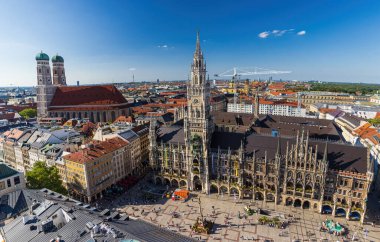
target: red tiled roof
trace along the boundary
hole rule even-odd
[[[260,97],[259,102],[259,104],[276,105],[282,105],[286,106],[297,107],[298,105],[298,103],[296,102],[290,102],[283,100],[269,100],[261,99]],[[301,107],[304,107],[304,105],[301,105]]]
[[[176,104],[187,104],[187,99],[185,98],[171,98],[173,99],[169,99],[168,101]]]
[[[275,83],[270,85],[267,87],[271,90],[280,90],[285,89],[285,85],[287,84],[284,83]]]
[[[275,96],[286,95],[290,95],[295,94],[295,92],[286,90],[282,91],[270,91],[270,94]]]
[[[91,122],[88,122],[84,124],[83,125],[81,129],[82,132],[84,133],[88,133],[88,132],[93,130],[97,127],[96,126],[95,124]]]
[[[124,116],[120,116],[113,122],[116,123],[133,123],[134,121],[133,117],[129,116],[128,117]]]
[[[379,144],[380,134],[377,130],[376,128],[372,127],[373,126],[369,123],[366,123],[361,126],[357,128],[352,132],[355,134],[356,134],[362,138],[371,140],[374,144]],[[376,137],[378,138],[375,138]]]
[[[153,109],[149,107],[133,107],[132,109],[133,113],[140,114],[144,114],[148,112],[153,111]]]
[[[79,163],[85,163],[103,156],[103,155],[108,154],[122,147],[127,145],[129,142],[122,139],[118,137],[114,137],[116,138],[109,139],[105,141],[95,141],[86,148],[77,152],[72,153],[65,156],[64,155],[64,159]]]
[[[100,85],[98,86],[65,86],[57,87],[53,98],[50,106],[66,106],[89,105],[103,105],[126,104],[127,102],[126,100],[117,88],[113,85]]]
[[[319,111],[321,113],[329,113],[336,110],[337,109],[324,108],[320,108]]]
[[[171,92],[162,92],[158,94],[161,96],[165,96],[176,95],[186,93],[186,91],[175,91]]]

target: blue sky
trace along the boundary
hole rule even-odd
[[[1,1],[0,16],[0,86],[35,85],[36,80],[34,55],[42,50],[50,56],[58,53],[64,57],[68,84],[74,84],[78,79],[83,83],[93,83],[131,81],[133,73],[138,81],[187,79],[194,49],[196,30],[200,30],[203,49],[210,77],[233,67],[260,67],[278,70],[292,70],[291,74],[278,75],[273,78],[305,80],[364,82],[380,83],[380,1],[359,1],[355,0],[277,1],[229,1],[173,0],[105,1],[89,0],[73,1],[16,0],[12,1]]]

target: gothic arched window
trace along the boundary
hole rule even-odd
[[[196,118],[200,118],[200,113],[199,109],[196,109]]]
[[[290,178],[291,179],[293,175],[294,174],[290,171],[289,170],[287,174],[288,180]]]

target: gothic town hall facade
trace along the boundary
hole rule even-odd
[[[366,148],[344,144],[328,137],[335,132],[332,124],[302,118],[277,116],[252,114],[235,114],[210,111],[210,83],[206,76],[206,65],[201,48],[198,34],[191,69],[191,77],[187,86],[187,108],[185,118],[170,126],[157,126],[153,119],[150,124],[150,161],[156,183],[176,187],[183,187],[190,190],[206,193],[215,193],[233,196],[243,199],[252,199],[308,209],[321,213],[322,212],[357,220],[363,221],[366,209],[366,202],[373,178],[373,163]],[[274,124],[276,128],[284,127],[283,132],[288,135],[258,132],[266,129],[269,124]]]

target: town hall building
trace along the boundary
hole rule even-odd
[[[304,118],[263,115],[259,116],[257,110],[252,114],[235,114],[210,111],[210,82],[206,77],[206,66],[198,34],[191,69],[191,76],[187,86],[187,108],[185,118],[169,126],[158,126],[153,118],[150,124],[150,164],[154,172],[154,180],[158,184],[180,187],[209,194],[214,193],[234,196],[244,199],[252,199],[308,209],[318,212],[330,213],[350,219],[363,221],[367,206],[366,201],[374,176],[374,165],[366,148],[347,145],[340,138],[339,133],[333,124]]]

